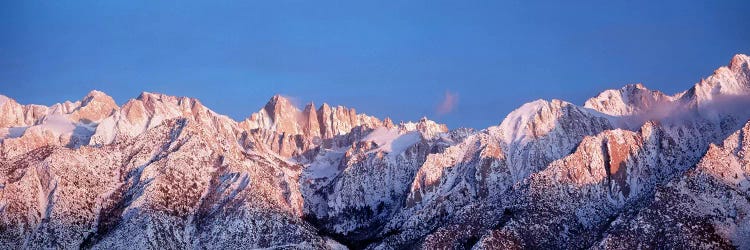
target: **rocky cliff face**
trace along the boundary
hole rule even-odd
[[[595,247],[603,248],[655,247],[659,246],[679,248],[734,248],[745,249],[750,247],[750,220],[747,216],[750,211],[749,195],[750,177],[749,140],[747,136],[750,131],[750,121],[719,144],[711,144],[697,165],[681,176],[672,180],[657,189],[651,202],[642,208],[627,210],[615,219],[604,237]],[[667,242],[659,241],[664,238],[675,239]]]
[[[748,248],[750,235],[750,165],[747,134],[750,129],[750,57],[737,55],[726,65],[684,92],[671,96],[635,83],[616,90],[607,90],[579,106],[559,100],[529,102],[509,114],[499,125],[480,130],[452,129],[427,119],[395,124],[387,118],[381,120],[346,107],[308,104],[300,108],[287,98],[274,95],[262,109],[239,122],[211,111],[196,99],[146,93],[119,106],[105,93],[93,91],[78,101],[47,106],[22,104],[0,95],[0,248],[297,248],[332,249],[348,247],[379,249],[412,248],[591,248],[614,249],[637,248]]]

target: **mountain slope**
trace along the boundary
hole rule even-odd
[[[425,118],[415,122],[395,123],[388,118],[380,119],[340,106],[307,104],[301,109],[285,96],[273,96],[262,109],[239,122],[210,110],[195,99],[146,92],[120,106],[102,92],[92,91],[79,101],[51,105],[22,105],[10,98],[0,95],[0,248],[297,248],[328,249],[345,247],[379,249],[414,248],[669,248],[747,248],[750,229],[748,189],[750,185],[747,135],[750,125],[750,57],[738,54],[727,65],[683,92],[670,96],[637,83],[606,91],[578,106],[561,100],[539,100],[522,105],[497,125],[479,131],[449,128]]]

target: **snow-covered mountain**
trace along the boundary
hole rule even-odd
[[[727,65],[683,92],[671,96],[636,83],[605,91],[580,106],[560,100],[538,100],[522,105],[494,126],[478,131],[460,128],[452,130],[427,118],[399,123],[359,113],[349,107],[308,104],[301,108],[280,94],[246,119],[239,122],[210,110],[195,99],[146,92],[120,106],[108,95],[94,90],[79,101],[51,105],[24,105],[0,95],[0,249],[31,248],[129,248],[288,248],[323,249],[364,248],[372,249],[433,248],[585,248],[618,249],[643,248],[750,248],[750,139],[750,57],[736,54]]]

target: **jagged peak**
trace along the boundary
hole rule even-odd
[[[538,99],[533,101],[525,103],[518,108],[510,112],[503,121],[511,119],[530,116],[535,114],[543,107],[550,104],[550,102],[546,100],[542,99]]]
[[[183,97],[173,96],[161,93],[152,92],[148,92],[144,91],[135,99],[142,100],[152,100],[150,99],[156,100],[169,99],[173,98],[175,99],[182,98],[186,98],[188,97]]]
[[[96,90],[92,90],[81,100],[82,106],[85,106],[90,103],[95,101],[97,102],[109,104],[117,106],[116,105],[114,100],[112,97],[101,91]]]
[[[419,120],[415,122],[411,121],[405,121],[407,122],[402,121],[399,125],[403,125],[402,126],[411,124],[414,125],[422,124],[426,124],[433,125],[431,124],[439,125],[443,125],[438,123],[432,120],[431,120],[425,116],[424,116],[419,119]],[[386,121],[390,121],[392,120],[388,117],[387,116],[384,120],[384,122]]]
[[[348,107],[341,105],[331,105],[325,102],[323,102],[321,106],[317,109],[319,113],[324,110],[329,110],[333,111],[340,110],[348,112],[355,112],[356,114],[356,110],[357,109]]]
[[[643,85],[645,84],[639,83],[629,83],[631,84],[627,84],[621,88],[623,89],[621,90],[650,90]]]
[[[118,110],[119,106],[115,102],[113,98],[103,92],[96,90],[92,90],[84,97],[80,101],[76,102],[76,107],[70,111],[71,119],[78,121],[84,121],[87,123],[91,121],[99,121],[112,114],[113,110]]]
[[[750,94],[750,59],[747,55],[741,54],[737,54],[731,60],[728,66],[723,66],[715,70],[711,76],[704,78],[689,89],[676,95],[675,98],[679,98],[684,102],[697,102],[699,106],[710,102],[717,97],[722,95],[733,96],[746,95]]]
[[[619,89],[611,89],[603,91],[598,95],[589,99],[584,103],[584,107],[595,110],[602,113],[615,116],[630,115],[643,111],[644,109],[648,109],[654,105],[671,101],[671,97],[657,90],[653,90],[646,88],[642,83],[626,84]]]
[[[247,128],[261,128],[291,135],[302,134],[316,136],[320,135],[326,138],[343,133],[347,133],[354,127],[365,125],[371,127],[382,126],[381,121],[376,118],[362,114],[357,114],[355,108],[348,108],[340,105],[334,106],[324,102],[318,109],[315,109],[315,103],[311,102],[306,105],[300,110],[296,105],[294,100],[282,95],[277,94],[270,98],[267,104],[258,112],[252,114],[243,122]]]
[[[394,127],[394,125],[392,119],[390,117],[386,117],[383,121],[383,125],[388,128],[390,128]]]
[[[328,104],[329,103],[323,102],[319,108],[318,110],[329,109],[332,107]]]
[[[596,96],[588,100],[587,99],[587,103],[594,100],[599,99],[613,95],[618,95],[622,96],[623,94],[638,93],[653,93],[657,94],[664,95],[663,93],[657,90],[652,90],[648,88],[642,83],[631,83],[625,85],[619,89],[609,89],[601,92]]]
[[[566,114],[571,114],[571,112],[563,112],[563,110],[573,109],[579,111],[578,113],[588,116],[595,117],[602,117],[601,113],[589,110],[558,99],[553,99],[549,101],[543,99],[540,99],[524,104],[517,109],[508,114],[497,128],[503,133],[505,142],[509,144],[526,141],[531,137],[536,137],[545,133],[555,127],[560,117]]]
[[[268,103],[272,103],[274,104],[278,103],[291,102],[288,98],[280,94],[275,94],[269,99]]]
[[[399,124],[399,127],[407,131],[418,131],[422,133],[425,138],[434,138],[440,134],[445,133],[449,131],[448,127],[444,124],[440,124],[427,118],[428,117],[421,117],[418,122],[408,122]],[[385,118],[389,121],[390,121],[390,118]]]
[[[274,94],[269,100],[267,104],[276,105],[285,105],[296,106],[292,103],[294,102],[289,97],[279,94]]]
[[[148,92],[144,91],[135,99],[140,100],[145,102],[158,101],[163,101],[169,99],[176,99],[180,98],[176,96],[172,96],[160,93]]]
[[[148,92],[144,91],[138,96],[135,100],[141,101],[145,103],[161,102],[165,101],[171,97],[176,99],[176,97],[174,97],[159,93]]]
[[[545,108],[558,108],[571,104],[557,99],[549,101],[542,99],[538,99],[533,101],[525,103],[518,108],[509,113],[503,121],[502,123],[510,122],[511,121],[521,119],[525,120],[535,115]]]
[[[316,110],[314,102],[309,102],[306,106],[305,104],[305,109],[303,110],[310,111],[314,111]]]
[[[141,100],[152,99],[157,99],[163,95],[164,94],[155,93],[144,91],[135,99]]]
[[[95,89],[90,91],[89,91],[87,95],[85,96],[86,98],[93,97],[109,97],[106,93]]]
[[[196,106],[203,106],[199,99],[185,96],[174,96],[161,93],[147,92],[143,91],[135,100],[139,100],[145,103],[159,102],[166,103],[172,103],[180,105],[188,104],[192,107]]]
[[[264,129],[292,135],[303,134],[306,126],[309,122],[309,114],[315,113],[310,111],[310,105],[306,106],[304,112],[298,109],[294,104],[290,98],[280,94],[275,94],[267,102],[262,109],[246,118],[244,122],[249,129],[260,128]]]
[[[508,117],[522,116],[531,115],[535,114],[540,109],[545,106],[549,105],[553,102],[542,99],[538,99],[533,101],[525,103],[515,110],[508,114]]]
[[[264,107],[266,111],[271,117],[272,119],[276,119],[280,113],[284,113],[291,112],[296,114],[300,111],[293,103],[288,97],[278,94],[272,96]]]
[[[728,67],[733,71],[737,72],[744,68],[746,70],[750,69],[750,57],[744,54],[735,54],[737,55],[733,56],[730,62]]]
[[[658,96],[661,98],[668,97],[668,95],[658,90],[654,90],[647,88],[644,84],[640,83],[636,83],[634,84],[629,84],[625,85],[622,89],[630,92],[631,93],[647,93],[653,95]]]

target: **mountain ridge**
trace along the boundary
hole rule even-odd
[[[342,106],[308,104],[301,108],[282,95],[275,95],[259,110],[240,122],[210,110],[197,99],[145,92],[119,106],[103,92],[93,90],[79,101],[50,105],[21,105],[11,98],[0,96],[0,247],[110,248],[151,247],[184,248],[243,247],[342,248],[528,248],[749,247],[750,225],[748,192],[750,165],[743,159],[750,112],[743,107],[750,104],[750,57],[738,54],[711,75],[682,92],[670,96],[637,83],[602,92],[580,106],[556,99],[531,101],[508,114],[499,124],[479,131],[461,128],[449,130],[447,126],[424,118],[414,122],[393,123],[390,118],[376,118]],[[731,207],[706,195],[713,190],[726,193],[737,206]],[[699,210],[683,193],[702,198],[700,205],[721,208],[719,212]],[[657,240],[659,233],[634,231],[629,228],[654,228],[675,237],[664,242]],[[670,204],[692,209],[684,213],[672,213],[664,207]],[[133,245],[128,245],[128,235],[134,235]],[[663,216],[673,216],[675,220],[665,221]],[[723,173],[737,175],[727,180]],[[658,226],[648,220],[663,221]]]

